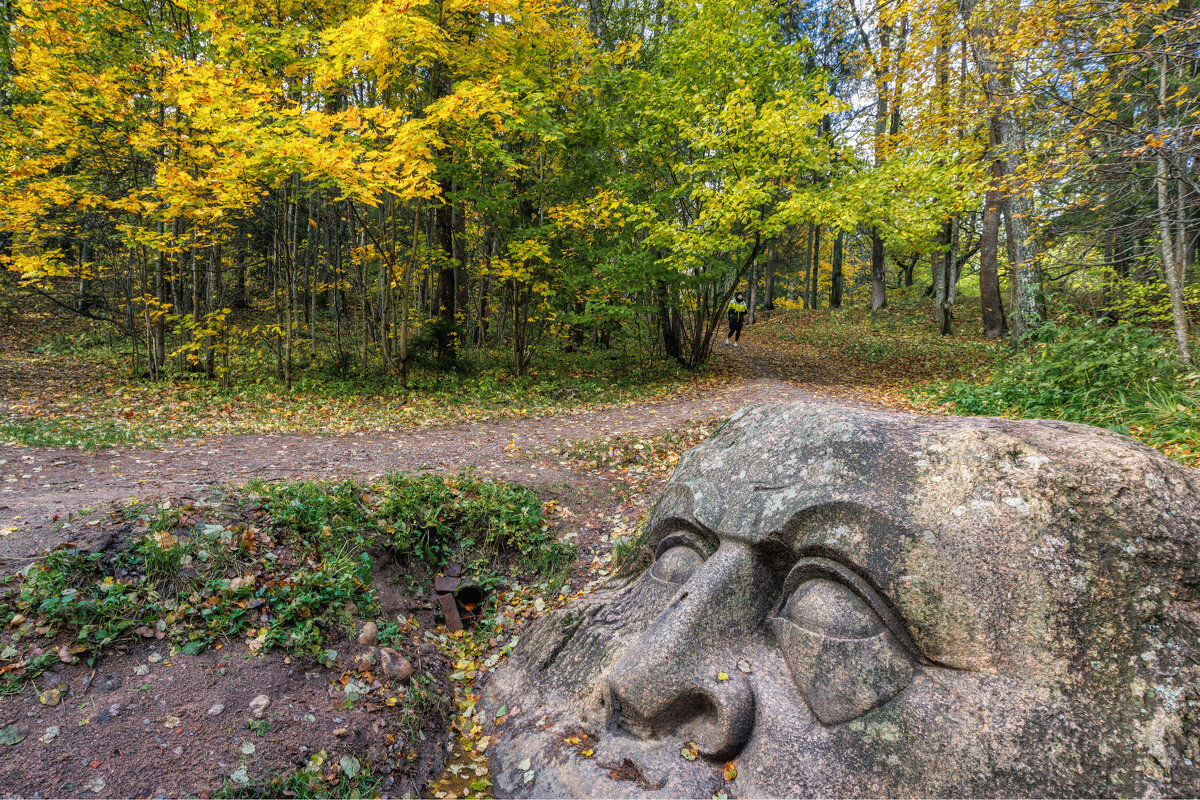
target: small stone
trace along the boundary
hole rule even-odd
[[[210,716],[217,716],[221,714],[224,710],[224,705],[218,702],[213,705],[208,709],[207,714]]]
[[[412,664],[395,650],[391,648],[381,648],[380,653],[381,668],[386,676],[402,682],[408,682],[413,674]]]
[[[271,702],[270,698],[265,694],[259,694],[252,699],[249,704],[249,708],[252,714],[256,718],[262,718]]]
[[[367,621],[359,634],[357,640],[360,645],[369,646],[376,644],[378,634],[378,628],[375,622],[371,621]]]

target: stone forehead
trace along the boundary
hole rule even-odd
[[[847,501],[871,508],[903,524],[938,529],[955,527],[955,520],[998,504],[991,517],[1010,509],[1030,520],[1030,495],[1073,475],[1148,490],[1160,489],[1162,484],[1144,462],[1162,458],[1128,439],[1099,429],[1059,422],[916,416],[804,403],[757,406],[740,411],[713,437],[684,455],[660,502],[657,516],[684,515],[716,533],[754,540],[785,525],[792,515],[810,506]]]
[[[684,456],[651,521],[649,542],[681,526],[758,545],[771,538],[795,549],[834,552],[872,578],[913,625],[913,635],[931,658],[966,669],[1044,670],[1057,662],[1050,650],[1063,650],[1048,633],[1070,620],[1081,634],[1101,623],[1086,616],[1102,596],[1131,596],[1144,583],[1176,579],[1194,563],[1200,533],[1195,474],[1124,437],[1089,427],[1063,423],[929,417],[837,408],[810,403],[756,407],[739,412],[717,434]],[[1153,575],[1140,565],[1149,552],[1158,565],[1175,559],[1178,568]],[[1144,534],[1161,530],[1158,542]]]

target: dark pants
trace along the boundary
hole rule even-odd
[[[742,324],[731,322],[729,328],[729,334],[727,338],[732,338],[735,342],[739,340],[742,329]]]

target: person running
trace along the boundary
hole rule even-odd
[[[730,338],[733,338],[732,346],[739,347],[738,341],[743,327],[743,321],[748,309],[747,305],[743,302],[743,293],[739,290],[735,296],[735,300],[729,304],[728,311],[729,332],[725,342],[727,346],[731,344]]]

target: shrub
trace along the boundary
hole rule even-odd
[[[1200,376],[1186,373],[1174,353],[1173,345],[1152,330],[1125,322],[1110,326],[1095,320],[1074,327],[1048,322],[1039,333],[1040,340],[1002,363],[987,382],[952,381],[923,388],[919,393],[936,402],[945,403],[956,413],[1031,418],[1054,418],[1102,426],[1140,438],[1186,460],[1194,459],[1193,446],[1200,438]]]

